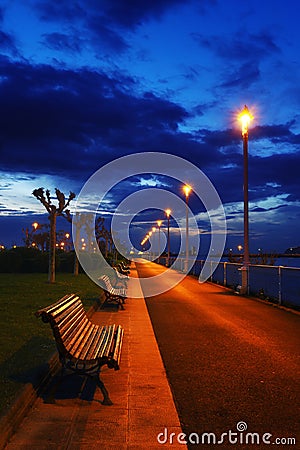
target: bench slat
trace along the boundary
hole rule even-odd
[[[83,360],[88,359],[88,354],[91,353],[91,350],[96,338],[97,338],[97,334],[101,333],[102,327],[95,325],[89,337],[89,339],[86,343],[86,344],[82,350],[79,358]]]
[[[99,357],[97,355],[102,358],[105,356],[104,353],[104,352],[109,341],[111,330],[112,326],[113,328],[116,326],[112,325],[111,326],[105,327],[100,339],[99,339],[94,348],[93,351],[94,355],[92,356],[95,358]]]
[[[106,327],[101,327],[101,330],[99,330],[86,356],[86,359],[91,360],[96,360],[99,353],[99,348],[101,348],[101,346],[104,340],[105,340],[105,336],[107,332],[106,329]]]
[[[51,314],[51,315],[53,319],[64,312],[64,311],[72,309],[76,304],[80,303],[79,298],[78,296],[77,296],[70,297],[65,299],[65,301],[60,305],[58,304],[54,307],[47,311],[47,314]]]
[[[64,309],[56,310],[54,314],[52,314],[52,319],[55,323],[60,324],[58,323],[63,323],[66,318],[73,315],[78,311],[84,311],[84,309],[82,303],[80,299],[76,300],[74,298],[74,302],[66,306]]]
[[[81,354],[92,335],[94,328],[98,328],[97,327],[96,325],[89,322],[87,326],[83,331],[79,345],[75,348],[73,350],[75,359],[82,359],[81,356]]]
[[[76,349],[79,342],[80,342],[83,331],[87,325],[89,321],[86,317],[84,320],[80,322],[78,326],[74,329],[72,333],[64,342],[65,342],[65,346],[70,355],[73,356],[74,352]]]
[[[109,327],[106,344],[105,348],[103,350],[103,356],[107,358],[108,358],[110,354],[115,332],[115,325],[113,325]]]
[[[98,357],[103,358],[103,354],[102,349],[104,348],[107,337],[107,330],[108,329],[104,328],[101,334],[96,336],[96,339],[90,353],[88,355],[92,360],[96,360]]]
[[[76,330],[86,318],[85,310],[81,309],[83,310],[78,311],[75,315],[68,318],[68,323],[67,321],[62,324],[63,325],[59,324],[57,327],[57,331],[58,331],[60,335],[62,340],[67,341],[69,337],[70,339],[75,332],[76,334]]]
[[[124,331],[123,330],[120,325],[117,328],[115,340],[115,343],[112,355],[112,359],[116,362],[116,368],[119,369],[119,368],[121,353],[123,338]]]

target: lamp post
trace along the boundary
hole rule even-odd
[[[186,184],[185,186],[184,184],[183,190],[185,195],[186,201],[186,251],[184,267],[184,272],[187,273],[188,271],[189,250],[189,229],[188,218],[189,220],[188,213],[188,197],[191,191],[191,186]]]
[[[162,220],[158,220],[157,223],[158,228],[159,232],[158,237],[158,263],[160,263],[160,253],[161,249],[160,238],[160,229],[162,224]]]
[[[153,238],[153,260],[155,259],[155,255],[154,240],[154,236]],[[152,227],[152,233],[155,233],[156,231],[156,227]]]
[[[66,243],[66,251],[70,251],[70,243],[69,241],[70,235],[69,233],[65,233]]]
[[[170,259],[170,217],[171,211],[170,209],[166,209],[165,212],[167,216],[168,225],[167,228],[167,256],[167,261],[166,266],[169,267]]]
[[[244,108],[238,117],[241,123],[242,128],[243,148],[243,165],[244,187],[243,189],[244,193],[244,252],[242,272],[242,281],[241,294],[248,294],[248,268],[250,263],[249,254],[249,218],[248,195],[248,127],[253,117],[249,110],[245,104]]]

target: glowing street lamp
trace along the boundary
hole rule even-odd
[[[185,195],[186,201],[186,254],[184,268],[184,272],[187,273],[188,271],[189,250],[189,233],[188,214],[188,198],[190,193],[192,189],[190,185],[187,184],[183,186],[183,190]]]
[[[167,267],[169,267],[170,257],[170,217],[171,211],[170,209],[166,209],[165,212],[167,216],[168,225],[167,228],[167,246],[168,250],[167,263]]]
[[[188,197],[192,189],[193,188],[189,185],[187,184],[183,186],[183,190],[186,197]]]
[[[242,130],[242,135],[243,137],[247,136],[248,138],[248,129],[250,124],[254,117],[253,116],[246,105],[245,105],[243,109],[238,116],[238,120],[241,122]]]
[[[241,124],[243,143],[243,159],[244,171],[243,169],[244,177],[244,254],[242,272],[242,283],[241,294],[248,294],[248,267],[250,263],[249,254],[249,221],[248,180],[248,131],[249,125],[253,118],[253,116],[245,104],[244,108],[238,116],[238,120],[242,123]]]

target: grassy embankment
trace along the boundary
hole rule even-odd
[[[55,351],[55,345],[50,326],[33,316],[37,310],[54,302],[66,294],[75,293],[80,295],[86,309],[93,305],[94,300],[100,296],[100,288],[88,278],[85,274],[81,274],[76,277],[71,274],[57,274],[55,283],[50,285],[47,281],[47,274],[6,274],[0,273],[0,280],[0,411],[0,417],[12,403],[24,385],[33,381],[41,368]]]

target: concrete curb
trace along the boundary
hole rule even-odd
[[[42,375],[36,387],[29,383],[22,388],[21,392],[12,405],[5,416],[0,421],[0,428],[1,432],[0,439],[0,450],[4,449],[9,439],[14,433],[34,403],[40,393],[54,374],[58,372],[60,364],[57,354],[54,354],[48,362],[48,367]]]

